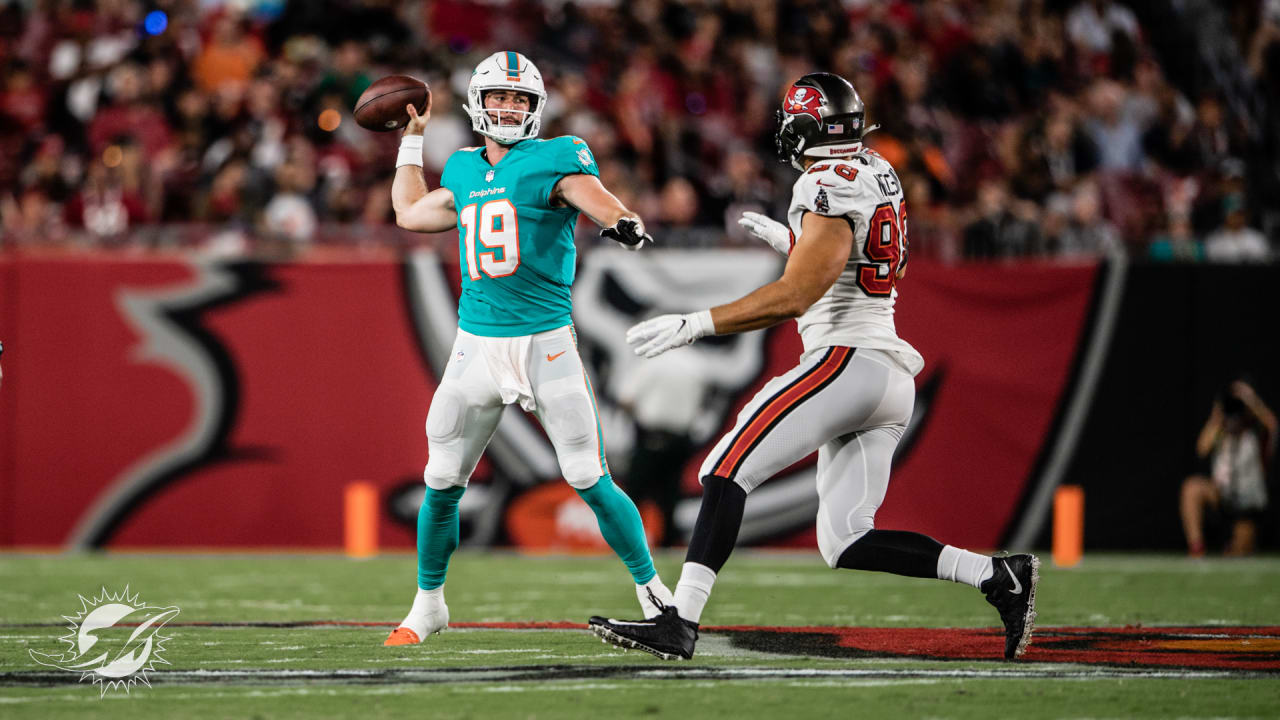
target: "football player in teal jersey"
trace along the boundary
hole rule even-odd
[[[547,96],[538,69],[519,52],[497,52],[479,64],[471,77],[465,108],[484,146],[459,149],[448,159],[438,188],[428,191],[422,169],[422,134],[430,115],[429,106],[420,116],[411,104],[391,192],[398,226],[421,232],[459,231],[461,282],[457,337],[425,422],[430,456],[423,476],[427,487],[418,522],[418,590],[409,613],[384,644],[414,644],[447,627],[449,612],[442,593],[449,560],[459,542],[458,505],[469,478],[495,430],[505,405],[515,402],[538,418],[554,446],[564,478],[596,514],[601,534],[630,571],[645,617],[654,617],[673,597],[654,569],[640,516],[632,500],[611,480],[593,391],[579,356],[571,320],[571,292],[576,255],[572,234],[580,212],[602,227],[601,235],[635,250],[650,240],[641,221],[601,184],[593,155],[584,141],[576,137],[537,138]]]

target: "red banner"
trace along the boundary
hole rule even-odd
[[[341,488],[357,479],[375,483],[388,502],[379,533],[384,545],[412,545],[414,500],[402,494],[419,485],[427,451],[423,427],[441,347],[448,353],[457,269],[431,256],[413,256],[404,262],[232,263],[190,259],[138,260],[104,256],[56,258],[10,255],[0,259],[0,338],[5,344],[0,402],[0,546],[260,546],[333,547],[341,544]],[[913,263],[899,302],[899,330],[930,363],[917,383],[933,386],[909,449],[900,459],[878,526],[922,530],[952,544],[991,548],[1011,521],[1063,397],[1090,303],[1096,268],[1045,266],[944,267]],[[653,253],[647,261],[596,251],[581,263],[576,301],[580,337],[594,367],[626,368],[619,328],[658,305],[645,300],[653,263],[695,272],[727,263],[744,287],[777,272],[777,259],[765,253]],[[535,422],[511,409],[463,505],[465,529],[480,541],[555,545],[556,523],[524,522],[518,508],[549,512],[545,502],[519,499],[559,477]],[[718,411],[722,429],[755,389],[795,361],[799,345],[792,327],[744,339],[735,348],[748,361],[726,390],[734,398]],[[600,379],[611,456],[627,448],[626,420],[609,401],[611,381]],[[812,542],[801,520],[761,529],[758,539]],[[708,432],[685,468],[688,481],[717,436]],[[619,285],[633,295],[620,311],[601,299]],[[664,303],[698,308],[700,296],[664,293]],[[809,503],[800,481],[795,499],[781,492],[760,502]],[[545,527],[545,543],[523,530]]]

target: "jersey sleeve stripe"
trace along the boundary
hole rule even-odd
[[[847,365],[854,350],[848,347],[838,346],[830,348],[819,364],[782,389],[763,405],[742,428],[712,471],[716,476],[732,479],[745,458],[759,443],[765,435],[793,410],[806,400],[819,392],[838,376]]]

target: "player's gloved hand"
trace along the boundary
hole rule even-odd
[[[645,231],[643,223],[638,217],[622,217],[612,226],[603,228],[599,236],[616,241],[626,249],[633,251],[639,250],[645,243],[652,244],[654,239]]]
[[[789,255],[792,247],[791,234],[788,227],[762,214],[748,211],[743,213],[738,222],[748,233],[766,242],[778,252],[784,255]]]
[[[671,314],[659,316],[638,324],[629,329],[625,338],[637,355],[647,358],[652,358],[674,348],[690,344],[701,338],[714,333],[714,324],[709,310],[683,315]]]

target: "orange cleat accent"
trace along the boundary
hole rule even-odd
[[[414,644],[418,644],[422,641],[414,631],[406,627],[397,627],[384,642],[384,646],[397,646]]]

